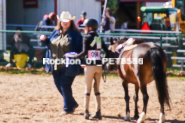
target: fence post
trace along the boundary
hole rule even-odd
[[[182,60],[181,63],[181,71],[183,71],[184,64],[184,60]]]
[[[160,47],[162,47],[162,33],[160,36]]]
[[[179,41],[179,46],[182,50],[183,46],[183,41],[182,36],[183,35],[179,34],[179,39],[178,37]]]

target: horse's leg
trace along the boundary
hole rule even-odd
[[[128,94],[128,82],[127,84],[124,80],[122,84],[125,91],[125,95],[126,107],[126,117],[125,115],[124,120],[129,121],[131,120],[130,115],[129,104],[129,100],[130,98]]]
[[[135,113],[134,118],[137,119],[139,118],[138,111],[138,105],[137,107],[138,97],[139,85],[136,84],[135,87],[135,94],[134,98],[135,104]]]
[[[145,118],[147,105],[149,97],[147,93],[147,90],[146,85],[141,85],[141,91],[143,95],[143,100],[144,104],[143,111],[140,115],[140,117],[137,122],[137,123],[141,123],[144,122]]]
[[[161,111],[159,119],[159,123],[164,123],[165,121],[164,108],[164,102],[162,103],[160,102],[161,107]]]

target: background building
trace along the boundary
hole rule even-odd
[[[49,14],[51,12],[55,12],[55,8],[56,0],[6,0],[7,2],[6,6],[7,14],[6,12],[7,20],[7,24],[16,24],[31,25],[35,25],[41,20],[45,14]]]
[[[71,14],[76,16],[75,22],[76,21],[81,18],[80,15],[81,11],[86,11],[87,13],[87,18],[94,18],[99,21],[101,20],[101,2],[100,2],[96,0],[58,0],[58,6],[57,4],[58,8],[58,13],[61,13],[63,11],[69,11]]]
[[[104,2],[104,0],[6,0],[7,2],[6,9],[7,13],[6,15],[8,27],[7,28],[9,29],[11,25],[9,24],[17,24],[32,25],[36,25],[43,17],[43,15],[48,14],[51,12],[54,12],[59,14],[63,11],[69,11],[71,14],[76,16],[75,22],[76,21],[81,18],[80,15],[81,11],[86,11],[87,13],[87,17],[90,18],[94,18],[98,20],[100,23]],[[120,27],[123,22],[127,19],[130,23],[128,28],[136,28],[137,20],[137,16],[141,15],[140,14],[140,7],[143,6],[160,6],[169,0],[120,0],[120,2],[118,6],[118,8],[114,15],[116,17],[117,21],[117,27]]]
[[[22,26],[24,30],[34,30],[34,29],[38,22],[42,19],[45,14],[49,14],[50,12],[54,12],[58,14],[58,15],[63,11],[69,11],[71,14],[76,16],[75,23],[78,19],[82,18],[80,16],[81,11],[86,11],[87,13],[87,18],[94,18],[100,22],[101,20],[102,11],[103,11],[104,0],[0,0],[0,30],[8,29],[8,30],[17,28],[15,27],[18,26]],[[160,6],[169,0],[120,0],[120,2],[114,14],[114,15],[116,19],[116,28],[120,28],[121,24],[127,19],[129,23],[128,28],[132,29],[137,28],[137,16],[140,16],[140,7],[143,6]],[[6,35],[2,33],[0,33],[0,50],[1,50],[5,49],[6,45]]]

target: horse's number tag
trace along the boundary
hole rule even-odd
[[[101,60],[101,58],[100,51],[96,50],[89,50],[88,53],[88,59],[97,60]]]

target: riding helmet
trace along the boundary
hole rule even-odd
[[[94,19],[91,19],[84,21],[83,26],[87,26],[92,28],[92,29],[96,31],[98,28],[98,22]]]

